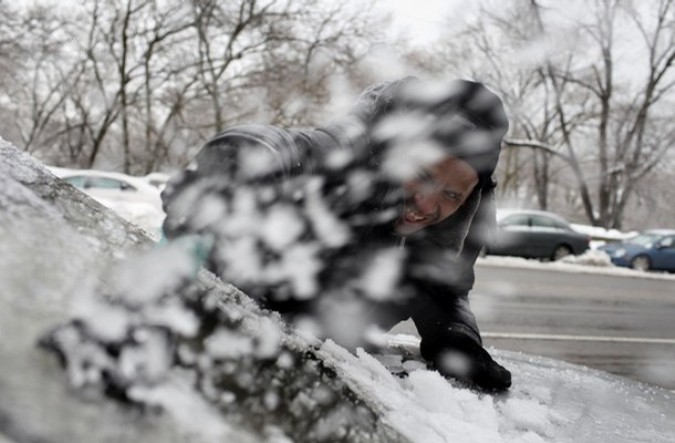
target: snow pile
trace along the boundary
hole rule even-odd
[[[667,280],[671,280],[675,281],[675,275],[671,274],[655,272],[644,272],[612,265],[610,266],[605,266],[606,261],[604,252],[598,251],[588,251],[581,259],[581,263],[578,263],[574,258],[566,259],[568,258],[553,262],[544,262],[534,259],[527,259],[518,257],[500,256],[493,256],[479,257],[476,263],[479,266],[494,266],[547,271],[572,273],[597,274],[621,277]]]
[[[598,267],[612,267],[614,266],[609,256],[604,251],[590,249],[579,255],[569,255],[562,258],[559,262],[570,264],[582,265]]]
[[[546,442],[632,442],[637,441],[670,442],[675,428],[672,418],[675,408],[672,395],[662,390],[631,382],[596,371],[546,359],[492,350],[500,362],[513,370],[515,384],[508,393],[493,396],[474,392],[445,379],[436,372],[427,370],[417,354],[417,338],[400,335],[389,338],[390,348],[383,354],[373,356],[359,349],[355,356],[327,340],[319,353],[326,363],[351,385],[398,431],[412,442],[427,443],[495,442],[541,443]],[[405,378],[391,373],[406,372]]]
[[[621,241],[635,235],[636,231],[627,232],[623,232],[616,229],[606,229],[601,227],[578,224],[571,224],[571,227],[578,232],[589,235],[592,239],[602,243],[609,241]]]

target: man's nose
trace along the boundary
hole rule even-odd
[[[435,213],[437,209],[438,203],[438,193],[431,190],[418,190],[414,195],[414,201],[416,206],[422,214],[427,215]]]

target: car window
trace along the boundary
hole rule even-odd
[[[660,246],[666,248],[673,248],[675,245],[675,236],[669,236],[671,237],[666,237],[660,241]]]
[[[628,243],[635,244],[646,247],[651,247],[658,238],[658,236],[653,234],[643,233],[636,236],[630,238],[625,241]]]
[[[111,189],[124,190],[136,190],[134,187],[126,182],[110,178],[96,177],[88,177],[84,187],[91,188]]]
[[[532,215],[532,226],[542,227],[562,229],[567,229],[567,226],[561,222],[553,218],[541,215]]]
[[[529,226],[529,215],[523,214],[514,214],[506,217],[501,221],[500,225],[505,226]]]
[[[85,177],[83,176],[69,176],[71,177],[67,177],[63,178],[63,180],[78,188],[84,188],[85,186]]]

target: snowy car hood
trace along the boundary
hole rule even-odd
[[[229,421],[193,390],[181,398],[189,398],[195,403],[183,404],[171,414],[145,414],[111,400],[97,398],[69,386],[55,358],[36,347],[37,338],[48,328],[69,318],[77,296],[87,296],[108,261],[144,252],[155,245],[141,231],[85,196],[55,182],[34,160],[0,140],[0,208],[0,282],[0,335],[4,338],[0,353],[0,440],[16,441],[91,442],[135,441],[158,442],[214,441],[209,435],[225,426],[229,442],[289,441],[270,433],[265,440]],[[327,340],[316,352],[322,364],[347,386],[358,402],[376,413],[380,424],[397,432],[388,440],[426,443],[459,442],[671,442],[675,431],[675,400],[669,391],[566,363],[516,353],[493,350],[494,357],[513,371],[513,388],[506,394],[493,396],[466,389],[419,365],[407,366],[408,378],[395,377],[387,366],[387,358],[358,351],[354,354]],[[309,351],[317,344],[292,335],[296,348]],[[415,338],[398,337],[398,345],[416,350]],[[301,400],[310,405],[322,398],[309,390]],[[318,417],[317,426],[329,427],[328,417]],[[337,426],[348,415],[331,417]],[[214,279],[213,285],[225,286]]]

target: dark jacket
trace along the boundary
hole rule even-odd
[[[217,135],[204,146],[189,169],[172,180],[162,196],[167,214],[164,229],[168,239],[186,233],[204,233],[215,236],[216,243],[209,266],[223,277],[275,309],[294,313],[329,308],[316,306],[322,300],[360,300],[362,310],[372,312],[371,320],[385,328],[412,315],[423,338],[449,326],[481,342],[476,323],[466,297],[474,282],[473,266],[487,234],[495,223],[492,174],[497,162],[502,138],[508,125],[500,99],[479,83],[456,81],[431,92],[414,77],[372,86],[360,96],[349,115],[317,129],[285,129],[259,125],[236,126]],[[400,179],[391,171],[388,161],[396,151],[431,141],[449,154],[463,158],[479,171],[479,183],[460,209],[445,221],[402,239],[393,232],[393,224],[401,212],[402,195]],[[294,275],[288,260],[307,261],[308,274]],[[250,263],[242,267],[232,250],[256,256]],[[242,212],[248,211],[250,224],[263,223],[260,229],[236,221]],[[285,216],[303,228],[280,227]],[[411,126],[396,127],[396,118],[410,118]],[[372,283],[369,273],[390,280]],[[401,270],[395,275],[385,276],[387,267]],[[247,206],[242,195],[248,195],[255,202]],[[223,203],[219,213],[213,208],[215,200]],[[298,250],[291,260],[287,249]],[[290,235],[288,242],[274,238]],[[383,291],[372,287],[382,284]]]

